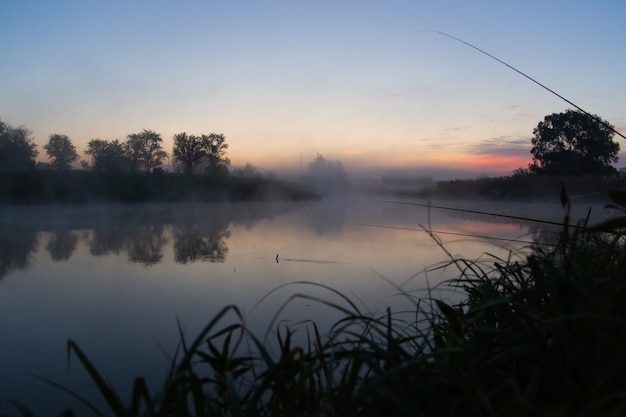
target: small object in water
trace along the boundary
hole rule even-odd
[[[279,255],[277,253],[276,258],[276,260],[277,264],[279,261],[278,257],[279,259]]]

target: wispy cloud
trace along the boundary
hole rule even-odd
[[[468,147],[467,152],[474,155],[489,156],[504,156],[525,157],[529,157],[531,148],[532,147],[530,138],[512,138],[503,136],[483,140]]]
[[[465,130],[464,128],[458,127],[450,127],[452,128],[448,128],[444,129],[444,132],[457,132]]]

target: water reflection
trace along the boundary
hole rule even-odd
[[[200,261],[222,263],[226,261],[229,250],[228,241],[231,236],[230,225],[241,225],[251,230],[261,219],[270,219],[284,212],[295,209],[297,205],[215,205],[203,204],[202,205],[128,206],[108,205],[102,206],[4,207],[0,215],[0,279],[17,270],[27,270],[31,265],[32,258],[39,248],[39,237],[43,231],[48,238],[45,242],[45,248],[54,262],[68,262],[79,246],[85,245],[90,255],[96,257],[126,255],[128,261],[150,266],[164,262],[167,245],[172,242],[174,262],[184,264]],[[316,226],[320,233],[327,228]]]
[[[346,219],[347,208],[346,201],[335,201],[327,204],[323,204],[313,207],[309,214],[309,226],[319,236],[340,231],[343,227]]]
[[[141,225],[136,228],[134,234],[130,236],[126,243],[126,249],[128,253],[128,260],[132,262],[137,262],[142,263],[147,266],[153,265],[161,262],[163,255],[163,249],[169,240],[164,236],[164,227],[161,223],[154,225]]]
[[[117,225],[113,224],[111,225],[99,225],[95,226],[91,233],[86,235],[90,254],[94,256],[104,256],[110,254],[118,255],[123,251],[127,237],[127,226],[120,224]]]
[[[451,218],[457,218],[467,220],[477,224],[492,225],[508,225],[518,227],[520,231],[525,230],[526,234],[519,242],[526,241],[534,247],[549,246],[555,246],[559,240],[563,229],[566,215],[569,214],[569,222],[570,232],[575,228],[588,224],[592,225],[599,223],[610,216],[610,213],[602,202],[592,201],[594,202],[580,202],[572,206],[569,213],[560,205],[541,203],[519,203],[515,204],[503,202],[492,203],[486,210],[483,204],[479,205],[473,204],[457,205],[444,212]]]
[[[436,284],[456,273],[451,269],[430,269],[447,256],[428,234],[407,229],[431,224],[434,230],[514,238],[529,229],[515,225],[508,226],[452,217],[444,212],[363,199],[349,204],[339,201],[328,207],[318,203],[275,206],[247,205],[195,205],[52,207],[0,211],[0,276],[6,276],[0,285],[0,316],[12,319],[0,321],[0,334],[8,335],[0,362],[0,393],[21,400],[35,398],[41,410],[61,409],[67,399],[49,387],[24,382],[24,375],[39,374],[60,382],[68,382],[63,350],[68,336],[76,339],[95,358],[115,387],[125,387],[135,376],[146,376],[151,385],[160,383],[162,352],[172,353],[178,344],[177,317],[194,334],[226,304],[240,305],[250,328],[262,334],[279,306],[295,292],[327,299],[329,292],[317,287],[286,286],[250,311],[262,297],[283,284],[301,280],[321,285],[358,300],[370,312],[384,312],[387,307],[405,308],[405,298],[396,296],[398,287],[414,296],[432,295]],[[280,315],[293,323],[313,320],[321,326],[333,323],[337,311],[307,301],[308,305],[296,301]],[[473,260],[486,251],[500,255],[493,247],[467,238],[458,244],[448,235],[441,235],[447,250]],[[29,270],[19,274],[22,279],[6,279],[19,268]],[[86,386],[79,374],[71,387]],[[381,225],[388,228],[363,228],[362,224]],[[441,292],[447,298],[456,295]],[[429,267],[427,275],[419,273]]]
[[[10,273],[16,270],[26,270],[30,265],[32,256],[38,248],[38,230],[36,226],[24,220],[3,217],[0,221],[0,280]]]
[[[227,240],[231,234],[227,227],[223,225],[217,228],[209,227],[208,230],[206,225],[188,224],[174,226],[174,243],[173,245],[175,262],[183,264],[200,260],[207,260],[210,262],[224,262],[228,251]]]
[[[232,227],[244,226],[249,231],[262,220],[271,218],[291,210],[301,210],[300,224],[321,237],[335,236],[345,228],[349,205],[346,201],[338,200],[319,204],[313,204],[303,207],[295,205],[273,206],[245,205],[202,205],[110,206],[37,208],[20,208],[4,207],[0,217],[0,279],[17,270],[25,270],[30,267],[33,254],[38,251],[39,232],[50,232],[45,248],[53,261],[68,261],[80,245],[85,244],[91,256],[125,255],[129,261],[149,266],[166,262],[167,245],[171,243],[173,262],[183,264],[204,261],[223,264],[227,260]],[[384,218],[399,224],[429,224],[437,218],[459,219],[464,221],[449,231],[489,236],[491,230],[505,224],[525,232],[524,240],[531,240],[538,243],[551,243],[561,229],[558,222],[563,210],[553,210],[550,220],[554,220],[556,225],[534,222],[530,218],[546,219],[546,210],[536,211],[527,206],[500,204],[492,204],[487,211],[501,216],[481,214],[478,207],[467,202],[463,207],[457,202],[454,210],[406,206],[399,204],[378,204]],[[572,222],[588,213],[588,206],[580,213],[572,214]],[[370,210],[372,202],[363,201],[360,210]],[[594,208],[593,215],[602,216],[607,214]],[[469,211],[457,211],[461,207]]]
[[[47,251],[49,252],[52,259],[56,261],[68,261],[78,245],[79,237],[76,232],[68,230],[56,230],[58,231],[53,231],[51,237],[46,246]]]

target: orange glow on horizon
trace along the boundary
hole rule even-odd
[[[447,164],[453,163],[461,167],[473,170],[486,169],[502,171],[508,170],[512,171],[519,168],[526,168],[531,161],[527,158],[519,156],[494,155],[474,156],[459,155],[457,156],[440,156],[435,158],[438,164],[444,163]]]

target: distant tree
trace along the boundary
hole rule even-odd
[[[44,146],[44,148],[51,159],[51,163],[52,167],[58,170],[63,170],[70,169],[72,163],[78,159],[78,155],[75,147],[68,136],[57,134],[51,134],[48,141]]]
[[[521,177],[528,176],[532,174],[532,172],[530,168],[521,168],[521,167],[514,170],[513,175],[515,177]]]
[[[256,178],[261,177],[261,172],[253,165],[249,162],[248,161],[244,167],[240,167],[236,169],[233,171],[233,175],[239,177],[251,177]]]
[[[95,138],[97,139],[92,139],[88,142],[87,149],[84,154],[91,156],[91,165],[94,171],[103,171],[103,158],[107,142],[106,140],[99,139]]]
[[[32,137],[32,133],[24,127],[13,127],[4,123],[0,119],[0,171],[8,172],[15,171],[24,171],[34,168],[38,152],[37,147]]]
[[[338,181],[344,181],[346,176],[342,163],[339,161],[330,161],[318,154],[314,161],[309,164],[309,172],[312,177],[319,180]]]
[[[556,113],[546,116],[533,131],[531,155],[533,155],[533,162],[528,168],[534,173],[553,175],[571,175],[592,174],[596,175],[615,174],[616,170],[611,164],[618,161],[619,144],[613,141],[613,127],[607,122],[600,123],[596,118],[600,120],[598,116],[590,116],[582,112],[568,109],[565,113]]]
[[[125,147],[126,152],[132,164],[133,171],[140,171],[151,172],[154,168],[162,165],[162,161],[167,157],[167,153],[162,149],[162,139],[159,133],[145,129],[142,132],[128,135]]]
[[[88,144],[85,154],[91,156],[93,170],[99,172],[113,173],[126,172],[130,171],[131,167],[131,161],[127,156],[123,145],[116,139],[113,141],[108,141],[100,139],[92,139]]]
[[[183,166],[183,172],[186,174],[191,175],[193,171],[193,167],[201,163],[203,158],[207,155],[206,143],[202,138],[194,135],[187,135],[185,132],[174,135],[173,154],[174,159]]]
[[[317,190],[324,192],[332,192],[340,190],[345,184],[346,174],[343,165],[340,161],[330,161],[318,154],[314,161],[309,164],[309,172],[308,179]]]
[[[124,144],[124,153],[129,159],[131,163],[131,169],[134,173],[140,170],[140,166],[143,162],[144,146],[144,141],[136,134],[128,135],[127,140]]]
[[[231,163],[230,159],[226,156],[226,152],[229,146],[225,141],[225,135],[212,133],[208,135],[202,135],[201,139],[203,142],[207,152],[206,158],[208,163],[208,173],[211,175],[224,175],[228,174],[228,167]]]

